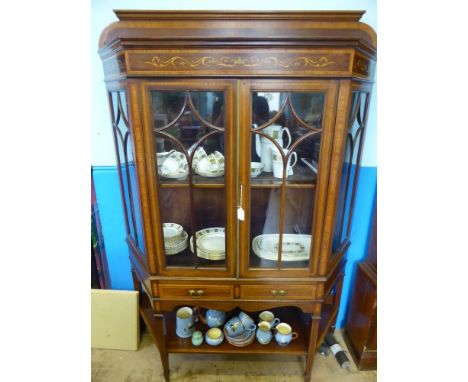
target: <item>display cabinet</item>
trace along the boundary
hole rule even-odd
[[[376,34],[370,27],[360,22],[362,11],[280,12],[229,12],[115,11],[119,21],[108,26],[101,35],[99,52],[103,62],[110,109],[129,251],[135,288],[140,290],[140,312],[159,349],[165,378],[169,379],[169,353],[212,353],[302,355],[306,358],[305,381],[310,380],[316,346],[334,325],[339,304],[360,162],[376,59]],[[195,348],[189,339],[177,337],[175,326],[175,310],[183,306],[221,310],[230,315],[242,310],[254,316],[268,309],[300,335],[287,346],[253,343],[248,346],[236,347],[226,341],[216,347],[205,344]]]

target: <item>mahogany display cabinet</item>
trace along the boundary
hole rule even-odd
[[[119,20],[106,28],[101,35],[99,53],[103,61],[124,211],[128,245],[135,288],[140,290],[140,312],[159,350],[166,380],[170,378],[169,353],[210,353],[303,355],[305,359],[305,381],[309,381],[317,346],[334,326],[338,310],[364,137],[376,59],[376,34],[369,26],[360,22],[363,11],[275,12],[139,11],[115,11]],[[189,339],[178,338],[175,329],[175,310],[183,306],[222,310],[231,315],[241,309],[256,318],[260,311],[271,310],[284,322],[290,323],[300,337],[285,347],[272,343],[237,347],[225,342],[216,347],[205,344],[195,348]]]

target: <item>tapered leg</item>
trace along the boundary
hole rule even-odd
[[[160,314],[154,314],[155,326],[155,334],[157,341],[158,347],[164,372],[164,377],[167,382],[169,381],[169,374],[170,376],[168,354],[167,350],[165,340],[164,315]]]
[[[133,286],[135,291],[139,291],[140,289],[140,284],[138,279],[136,273],[132,267],[131,274],[132,274]]]
[[[314,359],[316,351],[316,345],[320,320],[312,318],[310,330],[310,336],[309,340],[308,351],[306,359],[306,365],[304,381],[306,382],[310,382],[311,378],[311,373]]]

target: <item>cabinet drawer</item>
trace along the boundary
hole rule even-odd
[[[261,300],[265,299],[269,300],[276,299],[315,299],[316,285],[296,285],[274,284],[269,284],[267,285],[245,285],[241,286],[240,291],[241,299],[257,300]]]
[[[159,284],[159,297],[163,299],[187,300],[188,299],[202,299],[206,300],[217,299],[233,299],[233,286],[225,285],[219,285],[189,284],[185,285],[179,284]]]

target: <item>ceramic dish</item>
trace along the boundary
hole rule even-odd
[[[239,347],[244,347],[249,345],[254,342],[255,336],[256,331],[246,331],[238,336],[234,337],[230,337],[227,333],[226,329],[225,328],[223,329],[224,333],[224,338],[225,338],[227,342],[234,346]]]
[[[173,172],[167,172],[162,168],[158,168],[158,174],[163,177],[171,179],[185,179],[188,175],[188,169],[186,165],[182,168],[179,168],[177,171]]]
[[[282,261],[301,261],[308,260],[310,256],[310,252],[312,237],[311,235],[299,234],[283,234],[282,247],[282,255],[281,257]],[[252,242],[252,247],[254,252],[258,257],[269,260],[278,261],[279,234],[263,234],[265,235],[260,235],[254,238]]]
[[[183,228],[181,225],[174,223],[163,223],[163,233],[165,244],[176,244],[180,242],[183,230]]]
[[[171,244],[165,243],[165,251],[166,255],[174,255],[179,253],[183,251],[187,248],[188,244],[188,233],[184,230],[181,235],[180,240],[174,244]]]
[[[197,250],[197,256],[211,260],[221,260],[225,258],[225,228],[221,227],[215,227],[211,228],[207,228],[196,232]],[[194,254],[193,236],[190,239],[190,248]]]

